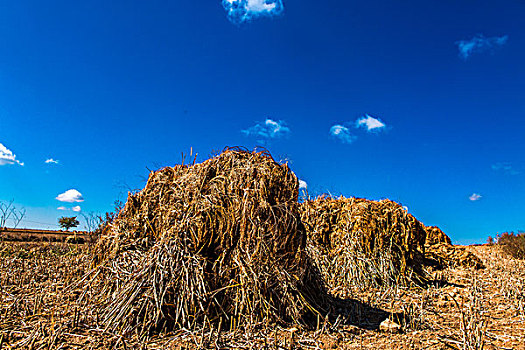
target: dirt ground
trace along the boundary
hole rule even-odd
[[[248,330],[217,330],[209,326],[198,332],[184,330],[171,334],[150,336],[147,340],[120,336],[104,329],[95,305],[98,301],[96,287],[83,289],[80,281],[89,270],[89,247],[85,245],[70,245],[63,243],[36,243],[0,242],[0,349],[227,349],[231,348],[252,349],[525,349],[525,262],[505,257],[496,246],[467,247],[484,261],[486,268],[481,270],[455,269],[434,272],[435,283],[426,289],[412,289],[394,288],[363,293],[349,293],[348,298],[340,303],[345,307],[331,324],[320,321],[316,330],[304,330],[299,327],[254,327]],[[387,317],[402,328],[394,333],[380,330],[380,325]]]

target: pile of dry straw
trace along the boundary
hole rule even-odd
[[[372,287],[381,287],[395,285],[409,285],[415,283],[420,284],[426,282],[426,276],[422,268],[423,256],[426,233],[422,224],[410,214],[400,205],[390,200],[374,201],[357,198],[335,198],[322,197],[301,203],[301,218],[307,230],[309,251],[322,274],[330,291],[338,296],[347,297],[354,291],[359,291]]]
[[[276,163],[268,153],[249,152],[237,149],[228,149],[221,154],[202,163],[189,166],[179,165],[152,172],[144,189],[138,193],[129,195],[126,205],[115,220],[106,230],[96,249],[95,260],[111,283],[104,293],[104,323],[110,328],[126,332],[163,331],[185,327],[190,329],[207,324],[217,327],[235,328],[242,326],[280,322],[302,323],[317,310],[315,302],[323,299],[321,278],[313,269],[306,252],[306,237],[298,209],[298,180],[288,166]]]
[[[425,245],[425,259],[428,265],[442,269],[442,268],[453,267],[460,267],[480,269],[484,268],[484,264],[477,256],[470,252],[465,248],[452,245],[451,240],[442,230],[435,226],[426,227],[427,237]]]
[[[125,206],[114,220],[106,227],[94,253],[95,275],[101,288],[96,305],[107,328],[123,333],[145,334],[152,331],[167,331],[183,328],[193,329],[197,327],[236,328],[287,322],[306,324],[326,314],[331,307],[324,285],[336,296],[347,297],[353,291],[371,287],[398,285],[423,284],[428,280],[423,267],[426,241],[431,242],[424,226],[397,203],[387,200],[375,201],[353,198],[321,198],[298,203],[298,179],[286,165],[276,163],[267,152],[250,152],[239,149],[227,149],[223,153],[200,164],[179,165],[152,172],[144,189],[129,196]],[[446,237],[445,233],[435,240],[441,242]]]

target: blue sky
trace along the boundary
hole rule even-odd
[[[307,184],[310,194],[328,193],[399,201],[427,225],[439,225],[458,243],[482,242],[497,232],[525,229],[525,141],[525,1],[462,1],[298,1],[231,0],[203,1],[92,1],[83,3],[51,0],[47,1],[0,1],[0,201],[12,200],[28,210],[23,227],[54,227],[59,216],[78,214],[74,210],[103,212],[111,209],[114,199],[125,199],[128,190],[142,188],[149,170],[181,162],[181,153],[197,152],[199,162],[227,146],[266,146],[278,160],[288,160],[293,170]]]

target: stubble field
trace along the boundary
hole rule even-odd
[[[341,317],[329,323],[320,321],[315,329],[304,329],[300,327],[264,327],[256,325],[251,329],[204,328],[200,331],[181,330],[166,334],[152,334],[147,338],[124,337],[113,331],[105,329],[96,310],[100,286],[81,283],[90,269],[90,246],[59,243],[40,243],[0,242],[0,349],[179,349],[218,348],[302,349],[525,349],[525,262],[507,257],[495,246],[467,247],[481,259],[487,268],[478,270],[458,268],[437,271],[433,274],[434,282],[429,288],[408,288],[394,287],[353,295],[343,303],[345,317]],[[380,324],[387,318],[400,326],[400,330],[386,331],[380,329]]]

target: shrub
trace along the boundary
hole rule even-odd
[[[504,252],[515,258],[520,259],[525,259],[525,232],[519,232],[516,234],[513,232],[506,232],[497,236],[497,245],[501,247]]]

